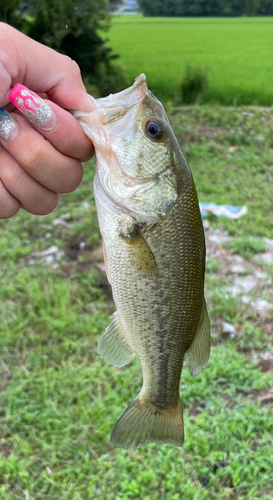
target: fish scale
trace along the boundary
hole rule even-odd
[[[92,139],[99,153],[94,188],[99,224],[104,246],[107,274],[112,287],[113,297],[117,310],[99,343],[99,353],[108,362],[120,367],[130,362],[135,354],[140,358],[143,374],[143,386],[139,395],[129,406],[116,424],[111,437],[113,443],[124,448],[135,448],[151,442],[163,442],[182,446],[184,438],[182,405],[179,394],[179,385],[183,364],[185,359],[193,376],[198,373],[208,361],[210,349],[210,330],[204,295],[205,247],[203,228],[195,186],[188,166],[181,152],[161,104],[147,89],[145,78],[142,74],[131,88],[105,99],[99,99],[98,109],[103,109],[103,134],[97,135],[92,130],[92,115],[77,114],[84,129]],[[153,120],[153,132],[162,126],[163,131],[157,143],[147,132],[147,121]],[[128,172],[136,188],[126,195],[126,176]],[[121,102],[130,109],[130,120],[120,112]],[[128,136],[131,141],[130,161],[135,163],[126,164],[126,152],[128,148]],[[119,113],[115,121],[115,106],[118,102]],[[107,143],[101,143],[101,137],[107,137]],[[145,176],[147,172],[154,175],[147,180]],[[131,109],[127,102],[133,102]],[[131,122],[131,129],[126,131]]]

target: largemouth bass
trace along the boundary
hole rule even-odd
[[[98,352],[109,363],[120,368],[130,362],[135,354],[139,356],[143,372],[143,386],[137,398],[133,400],[116,424],[111,435],[112,443],[123,448],[137,448],[150,442],[169,443],[182,446],[184,439],[182,406],[179,393],[180,380],[184,359],[193,375],[197,374],[208,362],[210,350],[210,329],[204,294],[205,248],[203,228],[195,186],[191,173],[172,130],[162,105],[147,88],[146,77],[142,73],[131,87],[119,93],[94,101],[95,111],[88,114],[79,112],[75,113],[84,130],[94,143],[97,161],[94,187],[100,230],[102,236],[106,269],[117,311],[113,314],[111,323],[99,341]]]

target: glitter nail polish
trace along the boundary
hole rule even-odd
[[[17,84],[10,93],[9,96],[10,101],[28,118],[30,122],[41,128],[42,130],[49,131],[55,126],[56,122],[56,118],[51,108],[43,99],[23,85]]]
[[[0,108],[0,137],[6,140],[10,140],[16,136],[19,130],[19,128],[17,124],[13,118],[11,116],[4,108]]]

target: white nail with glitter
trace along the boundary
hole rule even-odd
[[[0,137],[8,141],[10,141],[14,138],[15,138],[19,131],[19,127],[15,120],[11,117],[11,116],[4,108],[0,108]]]

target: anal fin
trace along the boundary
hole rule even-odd
[[[207,363],[209,359],[210,353],[211,338],[210,333],[210,323],[207,310],[205,299],[204,300],[202,310],[201,312],[199,324],[193,341],[185,355],[185,360],[189,368],[191,375],[193,376],[199,373]]]
[[[104,358],[108,363],[117,367],[121,367],[129,363],[133,358],[135,354],[128,341],[124,333],[120,322],[116,311],[111,317],[111,321],[110,325],[106,328],[105,332],[99,340],[98,345],[98,352],[102,358]]]

